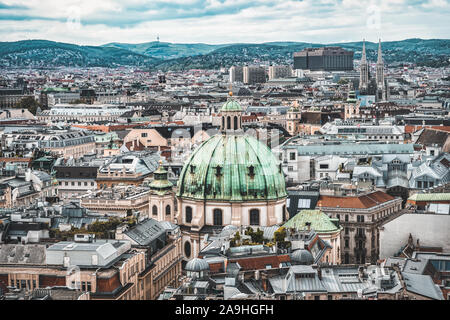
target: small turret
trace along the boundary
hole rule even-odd
[[[230,88],[229,97],[227,101],[220,110],[221,118],[222,118],[221,125],[221,132],[231,133],[237,131],[242,131],[242,113],[243,111],[241,105],[235,100],[232,97],[233,94]]]
[[[168,179],[168,172],[163,168],[162,164],[162,160],[160,160],[158,169],[154,172],[154,179],[150,184],[149,186],[154,193],[159,193],[163,194],[172,189],[173,185]]]

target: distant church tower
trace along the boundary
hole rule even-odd
[[[384,68],[384,64],[382,56],[381,42],[381,38],[379,41],[378,52],[378,58],[376,66],[376,80],[377,92],[376,97],[378,101],[383,100],[384,100],[385,94],[385,89]]]
[[[173,190],[173,185],[168,179],[168,173],[162,165],[162,161],[160,160],[158,169],[154,173],[154,180],[149,184],[150,189],[149,200],[149,217],[150,217],[158,221],[169,221],[176,224],[175,217],[175,194]]]
[[[365,38],[363,41],[363,45],[361,61],[360,66],[360,80],[359,89],[361,93],[366,94],[368,89],[369,79],[369,75],[368,64],[366,56],[365,42]]]
[[[286,128],[288,132],[291,136],[294,136],[298,134],[300,130],[301,111],[300,111],[297,100],[296,102],[295,100],[292,107],[287,111]]]

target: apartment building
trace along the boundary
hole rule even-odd
[[[54,168],[58,185],[58,195],[59,199],[67,203],[79,198],[80,196],[85,194],[90,191],[93,191],[97,189],[97,182],[96,182],[98,167],[94,166],[54,166]]]
[[[377,191],[369,193],[355,196],[337,196],[321,195],[316,207],[332,218],[338,220],[343,229],[341,233],[341,260],[343,264],[364,264],[368,262],[375,264],[379,258],[380,250],[380,232],[379,228],[387,219],[391,219],[401,214],[402,204],[402,199],[394,197],[381,191]]]
[[[2,245],[0,249],[0,283],[7,286],[31,291],[37,288],[60,286],[72,288],[85,292],[90,292],[90,300],[144,300],[145,294],[142,283],[146,281],[145,277],[140,276],[146,269],[145,252],[132,249],[130,241],[106,240],[96,240],[88,235],[77,235],[74,241],[62,241],[47,247],[41,244],[31,245]]]

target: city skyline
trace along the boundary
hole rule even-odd
[[[110,42],[139,43],[154,41],[159,37],[162,42],[223,44],[232,43],[258,43],[276,41],[289,41],[323,43],[334,43],[358,41],[364,38],[368,41],[375,42],[380,38],[384,41],[391,41],[412,38],[448,38],[450,27],[447,18],[450,11],[450,2],[443,0],[413,1],[400,0],[392,1],[355,1],[351,0],[293,1],[268,1],[264,0],[246,1],[237,0],[179,1],[127,1],[123,3],[113,0],[95,1],[73,0],[65,2],[63,7],[53,0],[37,1],[10,0],[0,2],[0,33],[4,41],[13,41],[33,39],[42,39],[88,45],[102,45]]]
[[[0,301],[63,300],[118,301],[155,301],[166,319],[258,316],[279,319],[293,317],[290,309],[314,301],[332,302],[450,300],[450,0],[64,0],[0,0]]]

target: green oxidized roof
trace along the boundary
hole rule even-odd
[[[41,91],[43,92],[66,92],[71,91],[67,88],[60,88],[56,87],[58,88],[46,88]]]
[[[184,166],[178,182],[178,192],[177,196],[190,199],[228,201],[274,200],[287,197],[284,176],[277,160],[268,147],[252,136],[240,135],[223,135],[219,134],[212,137],[195,150]],[[252,168],[254,174],[250,175]]]
[[[149,186],[152,190],[153,191],[159,193],[164,193],[167,191],[171,190],[171,189],[173,185],[169,180],[168,182],[168,174],[166,170],[162,167],[161,162],[160,165],[157,170],[153,173],[155,178],[149,185]]]
[[[45,156],[34,160],[36,162],[49,162],[53,161],[53,158]]]
[[[408,198],[408,200],[413,201],[450,201],[450,193],[417,193]]]
[[[294,228],[298,230],[306,230],[307,228],[306,224],[307,222],[311,223],[310,228],[318,233],[325,233],[338,232],[341,228],[337,227],[333,222],[335,219],[330,218],[320,210],[302,210],[283,225],[287,228]]]
[[[232,99],[229,99],[222,107],[220,111],[242,111],[242,108],[240,104],[236,101]]]
[[[350,103],[356,103],[357,101],[355,91],[350,91],[348,97],[347,102]]]

